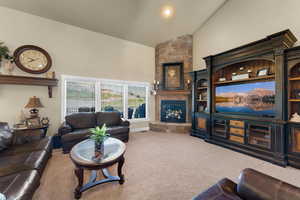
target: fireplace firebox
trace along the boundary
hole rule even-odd
[[[161,103],[161,112],[160,114],[161,118],[161,122],[181,123],[185,123],[186,121],[186,101],[182,100],[162,100]]]

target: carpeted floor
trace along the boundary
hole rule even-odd
[[[258,159],[207,143],[197,138],[184,134],[147,132],[145,133],[132,133],[129,144],[127,142],[127,150],[125,156],[126,161],[123,170],[127,181],[121,186],[117,182],[104,184],[84,192],[81,199],[86,200],[188,200],[224,177],[228,177],[236,181],[241,170],[245,168],[253,168],[293,184],[300,186],[300,170],[292,168],[283,168]],[[33,200],[69,200],[73,199],[73,191],[77,184],[77,181],[73,172],[74,167],[68,155],[64,155],[59,151],[55,151],[47,166],[42,178],[40,187],[35,194]],[[109,170],[116,174],[116,168],[114,167]]]

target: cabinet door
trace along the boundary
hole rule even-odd
[[[228,130],[227,122],[226,120],[218,119],[214,119],[213,122],[213,128],[212,135],[215,136],[221,137],[227,139],[227,128]]]
[[[271,135],[272,128],[270,125],[264,124],[249,123],[247,132],[248,134],[248,143],[252,145],[257,146],[262,148],[271,149]]]
[[[204,131],[207,131],[207,119],[203,117],[197,117],[196,120],[196,129]]]
[[[300,127],[291,127],[290,130],[290,142],[289,146],[290,152],[299,153],[300,153]]]

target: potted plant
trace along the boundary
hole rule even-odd
[[[93,159],[96,161],[99,161],[104,153],[104,142],[106,138],[110,135],[106,133],[107,129],[106,124],[104,124],[101,129],[99,126],[98,126],[94,128],[90,129],[91,134],[90,138],[95,141],[95,155]]]
[[[3,42],[0,42],[0,66],[1,68],[1,63],[3,58],[8,59],[13,59],[11,58],[13,57],[9,56],[9,50],[7,46],[5,46]]]

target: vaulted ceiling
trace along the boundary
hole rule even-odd
[[[0,6],[3,6],[22,11],[35,15],[72,25],[124,39],[136,42],[150,46],[154,46],[159,43],[185,34],[192,34],[215,12],[227,1],[225,0],[0,0]],[[161,8],[166,5],[171,5],[175,10],[175,14],[173,18],[165,19],[160,16]]]

